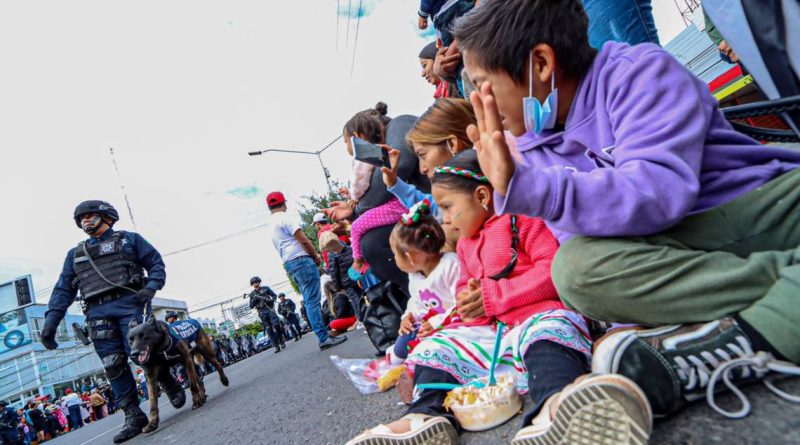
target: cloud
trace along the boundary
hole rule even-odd
[[[241,199],[247,200],[256,198],[266,194],[264,190],[256,185],[248,185],[246,186],[238,186],[228,190],[225,193],[228,195]]]
[[[363,18],[372,14],[380,0],[336,0],[339,1],[339,15],[343,17],[349,17],[354,19]]]

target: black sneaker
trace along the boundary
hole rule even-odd
[[[749,414],[750,406],[745,397],[733,383],[746,383],[761,380],[772,370],[788,374],[800,373],[800,368],[790,363],[777,361],[769,353],[753,351],[752,342],[732,317],[701,324],[667,326],[648,330],[623,330],[611,332],[596,342],[593,355],[592,368],[593,373],[616,373],[628,377],[640,386],[647,396],[656,417],[663,417],[675,413],[688,403],[705,397],[712,408],[726,417],[741,418]],[[716,383],[721,380],[740,398],[743,408],[736,412],[727,412],[718,407],[714,400],[714,393],[725,388],[716,389]],[[785,400],[784,393],[773,390],[771,382],[767,381],[767,386]]]
[[[324,350],[338,345],[344,343],[347,339],[346,335],[342,335],[335,337],[329,337],[324,341],[319,343],[319,349]]]
[[[281,353],[281,349],[280,347],[276,347],[274,351],[275,354],[279,353],[280,351]]]

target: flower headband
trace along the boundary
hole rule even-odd
[[[419,222],[422,215],[426,215],[430,213],[431,204],[429,199],[427,197],[421,201],[415,204],[410,208],[408,212],[401,216],[401,222],[406,226],[412,226]]]
[[[434,167],[434,173],[447,174],[457,175],[484,183],[491,183],[486,176],[467,169],[446,166]]]

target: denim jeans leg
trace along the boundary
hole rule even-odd
[[[318,338],[319,342],[325,341],[328,337],[327,329],[322,321],[320,305],[321,294],[319,273],[314,263],[310,257],[304,256],[288,262],[285,265],[286,271],[290,274],[302,293],[309,323],[312,329]]]
[[[599,50],[606,41],[615,41],[627,43],[631,45],[648,42],[660,44],[652,12],[651,0],[582,0],[583,5],[589,19],[589,42],[591,46]]]

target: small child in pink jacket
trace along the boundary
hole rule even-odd
[[[360,245],[361,237],[369,231],[375,228],[396,223],[407,209],[396,197],[386,203],[367,211],[355,220],[351,227],[351,239],[353,254],[353,269],[363,273],[365,264],[363,258]],[[349,197],[349,205],[354,208],[369,188],[374,166],[355,159],[353,159],[351,180],[349,190],[341,189],[339,192]],[[346,141],[348,153],[353,157],[352,140],[348,137]]]

